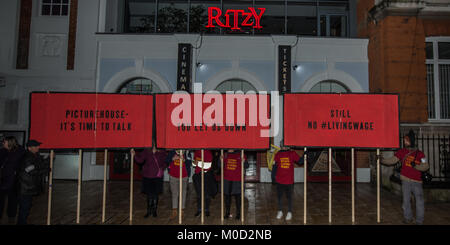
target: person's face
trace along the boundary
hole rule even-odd
[[[9,150],[8,141],[5,140],[4,139],[2,143],[4,148]]]
[[[33,154],[37,154],[35,153],[39,152],[39,148],[41,147],[37,146],[30,146],[32,147],[28,147],[29,151],[33,153]]]
[[[233,149],[229,149],[228,152],[228,153],[232,153],[233,151]]]
[[[409,136],[404,136],[403,141],[404,139],[404,146],[406,147],[410,147],[411,146],[411,142],[410,141]]]

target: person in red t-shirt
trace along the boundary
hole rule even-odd
[[[223,172],[224,180],[224,189],[226,212],[224,218],[227,219],[232,217],[230,213],[231,205],[231,196],[235,196],[236,206],[236,219],[240,219],[241,205],[241,164],[242,162],[241,153],[233,150],[228,150],[228,152],[223,156],[224,160],[224,174]],[[244,169],[248,168],[248,163],[246,158],[244,154]]]
[[[189,155],[185,152],[182,157],[179,151],[170,151],[166,158],[166,161],[169,165],[168,169],[169,177],[169,182],[172,199],[172,213],[170,217],[172,219],[176,218],[178,214],[177,212],[179,199],[179,195],[180,189],[179,190],[180,168],[180,158],[183,157],[182,168],[182,177],[181,175],[182,181],[182,210],[186,209],[185,208],[188,178],[189,176],[188,170],[190,169],[190,160],[187,156]],[[184,213],[184,211],[181,212]]]
[[[199,216],[201,213],[201,169],[204,168],[204,186],[205,216],[210,216],[210,210],[209,210],[211,198],[216,194],[217,190],[216,181],[212,170],[213,158],[213,153],[209,150],[204,150],[204,157],[203,155],[204,164],[200,163],[202,162],[201,154],[201,150],[196,150],[194,153],[194,157],[193,166],[195,166],[195,172],[193,176],[193,181],[197,196],[197,211],[194,216]]]
[[[276,218],[281,219],[283,215],[282,208],[282,196],[285,192],[287,197],[288,203],[288,212],[286,216],[286,220],[292,220],[292,196],[294,180],[294,163],[302,164],[302,158],[294,151],[285,146],[282,146],[281,151],[277,152],[274,158],[275,165],[276,167],[275,180],[277,184],[278,211]]]
[[[422,172],[429,170],[429,165],[423,152],[415,148],[415,134],[411,129],[408,134],[403,137],[404,147],[396,152],[391,158],[383,158],[381,155],[381,163],[388,165],[394,165],[400,161],[402,165],[400,176],[402,183],[403,204],[404,218],[403,223],[408,224],[412,222],[411,197],[411,191],[416,199],[416,224],[422,224],[424,219],[424,203],[422,181],[421,176]]]

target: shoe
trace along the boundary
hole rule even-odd
[[[177,217],[178,215],[177,208],[173,208],[175,209],[172,209],[172,213],[170,217],[170,219],[173,219]]]
[[[210,216],[210,212],[209,211],[205,211],[205,216],[208,217]]]
[[[283,216],[283,212],[282,211],[278,211],[276,218],[279,219],[281,219]]]
[[[201,214],[201,211],[197,211],[194,216],[197,217]]]
[[[288,212],[285,218],[286,221],[288,221],[292,219],[292,213],[290,212]]]

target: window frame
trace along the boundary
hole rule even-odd
[[[432,43],[433,51],[433,59],[426,59],[425,66],[429,64],[433,65],[433,73],[434,95],[434,102],[435,118],[429,118],[429,113],[427,110],[428,122],[445,123],[450,123],[450,119],[442,119],[440,113],[441,115],[441,107],[440,98],[439,69],[439,65],[450,65],[450,59],[439,59],[438,52],[438,42],[450,42],[450,36],[437,36],[435,37],[425,37],[425,43],[428,42]],[[428,88],[427,90],[427,98],[428,96]],[[427,86],[428,87],[428,83]]]
[[[42,12],[42,8],[44,4],[43,1],[45,0],[41,0],[39,1],[38,12],[38,16],[41,17],[58,18],[65,18],[70,16],[70,14],[71,0],[68,0],[67,7],[68,5],[68,10],[67,15],[43,15]],[[63,5],[67,5],[63,3],[62,4],[62,0],[60,4],[59,4],[61,7],[61,9]],[[50,3],[50,6],[53,6],[53,3]],[[51,9],[50,12],[51,14]],[[46,5],[48,5],[47,3]],[[61,11],[62,13],[62,10]]]

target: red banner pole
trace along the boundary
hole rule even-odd
[[[244,222],[244,151],[242,148],[241,153],[241,219],[242,225]]]
[[[204,151],[202,148],[201,153],[201,159],[202,163],[201,172],[201,223],[203,226],[204,222],[204,165],[205,167],[204,160]]]
[[[134,149],[131,150],[133,150],[131,153],[130,174],[130,202],[129,219],[129,224],[132,225],[133,217],[133,204],[134,184],[133,186],[134,178]]]
[[[50,153],[50,169],[48,183],[49,181],[48,190],[48,208],[47,221],[47,225],[50,225],[51,223],[51,217],[52,199],[52,186],[53,172],[54,150],[51,150]]]
[[[329,149],[328,155],[329,159],[329,179],[329,222],[331,225],[332,219],[332,155],[332,151],[330,147]]]
[[[182,173],[183,155],[183,150],[181,150],[179,151],[180,155],[180,160],[179,158],[180,165],[179,172],[180,170],[179,179],[179,224],[182,224],[182,175],[183,177]]]
[[[305,225],[307,222],[307,156],[306,151],[307,153],[307,149],[308,148],[304,147],[304,217],[303,221]]]
[[[223,170],[224,170],[223,161],[223,148],[221,151],[221,183],[221,221],[223,225],[224,219],[224,188],[223,186],[224,182],[224,178],[223,180],[224,175]]]
[[[355,177],[354,173],[355,169],[354,154],[354,148],[351,148],[351,169],[352,187],[352,191],[351,189],[352,195],[352,224],[355,224]]]
[[[377,221],[379,224],[381,220],[380,215],[380,149],[377,149]]]
[[[78,177],[78,184],[77,201],[77,210],[76,223],[79,224],[80,222],[80,213],[81,195],[81,187],[82,169],[82,149],[79,149],[79,160]]]
[[[108,149],[105,149],[104,152],[104,171],[103,188],[103,194],[102,211],[102,223],[106,222],[105,221],[106,207],[106,188],[107,170],[107,159]]]

